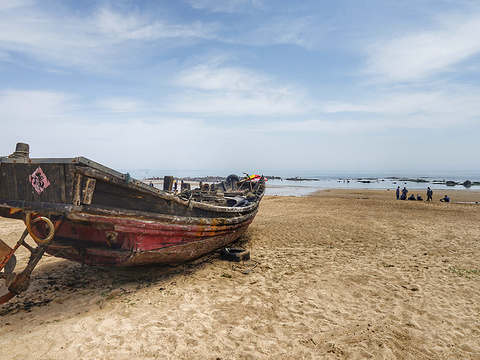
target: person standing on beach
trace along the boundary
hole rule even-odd
[[[402,190],[402,193],[401,200],[407,200],[408,189],[407,191],[406,187],[405,186]]]
[[[429,189],[431,188],[429,186],[427,189],[427,201],[433,201],[433,197],[432,199],[433,194],[433,190]]]
[[[396,190],[396,199],[399,200],[400,196],[400,186],[398,186]]]

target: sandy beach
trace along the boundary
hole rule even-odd
[[[175,267],[115,268],[81,268],[80,264],[45,256],[34,271],[30,289],[0,307],[0,344],[2,359],[335,359],[480,359],[480,191],[448,191],[453,203],[439,203],[440,194],[435,193],[434,202],[396,201],[394,191],[325,190],[308,197],[265,197],[255,220],[241,240],[235,244],[251,251],[251,262],[233,263],[222,260],[217,252],[191,263]],[[0,223],[0,238],[12,246],[24,230],[22,222],[1,218]],[[18,268],[23,268],[29,254],[23,252],[18,259]],[[6,292],[1,281],[0,296]]]

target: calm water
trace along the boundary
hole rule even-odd
[[[480,182],[480,172],[442,172],[423,174],[360,174],[350,173],[337,174],[333,173],[329,174],[301,173],[297,174],[285,173],[278,173],[264,174],[270,176],[282,177],[279,179],[268,179],[266,195],[291,196],[306,196],[318,190],[331,189],[389,189],[394,190],[398,186],[407,188],[412,193],[417,192],[425,197],[427,187],[446,193],[451,189],[480,190],[480,186],[474,186],[467,188],[461,185],[449,186],[438,182],[445,181],[453,181],[462,184],[466,179],[475,182]],[[150,177],[157,177],[161,178],[165,175],[171,175],[178,178],[190,177],[225,176],[236,172],[228,172],[221,174],[210,171],[188,170],[176,171],[162,170],[131,170],[127,172],[136,179],[142,179]],[[308,180],[301,181],[287,180],[294,177]],[[426,182],[410,181],[418,179]],[[238,176],[242,174],[237,172]]]

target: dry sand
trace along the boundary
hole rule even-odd
[[[232,269],[232,263],[220,260],[218,252],[189,264],[173,268],[150,267],[130,269],[88,268],[60,259],[45,257],[34,272],[31,286],[25,293],[0,307],[0,348],[2,359],[329,359],[480,359],[480,204],[439,203],[437,195],[434,203],[393,200],[394,191],[351,191],[329,190],[307,198],[281,197],[265,197],[256,219],[238,244],[250,250],[253,263],[238,266],[258,265],[247,274]],[[24,228],[21,222],[2,219],[0,223],[0,238],[11,244],[15,243]],[[480,193],[472,191],[448,191],[453,201],[480,202]],[[20,257],[19,267],[27,261],[25,254]]]

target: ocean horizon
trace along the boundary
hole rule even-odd
[[[268,178],[266,195],[283,196],[306,196],[320,190],[333,189],[364,189],[395,190],[398,186],[405,187],[412,192],[417,192],[423,196],[428,186],[435,191],[461,190],[480,190],[480,185],[475,185],[480,182],[480,172],[466,171],[436,171],[422,173],[408,172],[401,173],[399,172],[387,173],[373,172],[369,173],[349,172],[326,172],[322,174],[313,172],[301,172],[269,171],[269,174],[263,174]],[[233,173],[241,177],[244,173],[228,171],[220,175],[219,171],[205,170],[160,170],[142,169],[122,171],[128,173],[134,178],[141,180],[152,178],[162,178],[167,175],[180,179],[184,178],[225,177]],[[461,185],[468,180],[475,184],[469,187]],[[455,183],[455,185],[447,185],[446,181]]]

